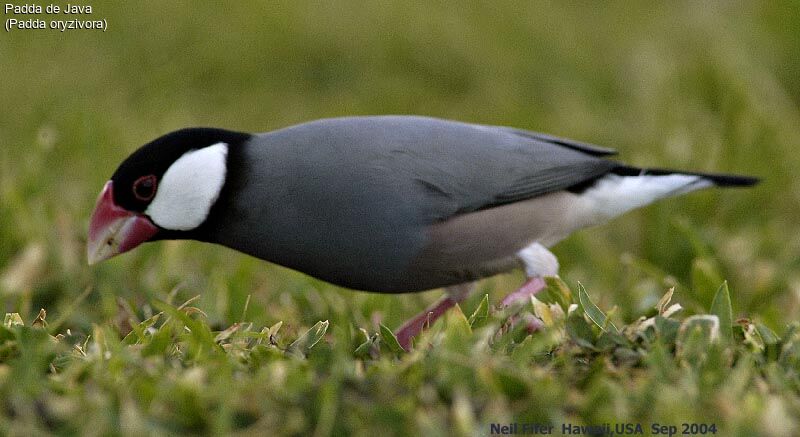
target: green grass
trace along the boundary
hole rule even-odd
[[[381,325],[379,333],[320,321],[305,332],[286,332],[281,321],[268,328],[244,321],[213,332],[203,311],[189,302],[179,305],[154,300],[158,312],[143,321],[129,314],[124,337],[116,327],[95,325],[88,335],[49,335],[45,316],[26,327],[17,314],[8,314],[0,330],[1,350],[0,381],[6,386],[2,409],[15,420],[3,430],[9,434],[37,431],[155,433],[227,433],[232,432],[330,435],[369,434],[391,430],[391,434],[488,434],[492,424],[526,423],[553,424],[559,432],[563,424],[639,423],[649,434],[654,424],[682,427],[683,423],[702,424],[720,435],[766,433],[774,436],[797,429],[800,352],[800,324],[794,323],[779,336],[763,324],[745,319],[732,322],[731,298],[726,282],[716,291],[710,315],[676,316],[682,310],[670,290],[654,309],[632,323],[617,327],[579,285],[577,297],[562,281],[552,280],[549,288],[514,317],[538,317],[544,327],[531,336],[523,322],[511,327],[507,319],[515,310],[492,310],[486,294],[468,318],[459,308],[419,338],[414,352],[404,353],[389,329]]]
[[[800,34],[796,29],[800,11],[793,1],[745,4],[673,2],[569,5],[558,2],[483,2],[456,8],[450,2],[380,3],[235,2],[221,6],[141,1],[119,5],[96,3],[94,16],[109,20],[108,33],[20,31],[0,35],[0,292],[1,313],[9,313],[0,332],[0,434],[115,434],[229,433],[486,435],[492,423],[652,424],[715,423],[718,435],[794,435],[800,431],[800,361],[798,355],[800,191],[795,174],[800,165]],[[350,292],[226,249],[193,242],[153,243],[100,265],[87,267],[84,252],[87,221],[97,193],[120,161],[141,144],[172,129],[200,124],[258,132],[329,115],[409,113],[533,129],[618,148],[621,159],[634,164],[759,175],[766,180],[754,189],[709,191],[667,200],[595,229],[580,232],[556,247],[563,282],[554,282],[540,302],[500,312],[491,306],[523,280],[520,271],[485,280],[461,308],[433,327],[412,353],[397,353],[387,333],[439,294],[392,296]],[[547,327],[531,335],[520,329],[503,330],[509,316],[541,318]],[[666,317],[660,300],[670,288],[683,309]],[[34,323],[42,307],[48,314]]]

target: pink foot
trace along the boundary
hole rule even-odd
[[[545,288],[546,284],[542,278],[537,276],[538,277],[529,278],[520,288],[506,296],[501,302],[501,307],[506,307],[528,298]]]
[[[423,329],[428,328],[449,309],[456,305],[456,301],[449,296],[445,296],[427,309],[413,318],[407,321],[397,330],[395,334],[400,345],[408,352],[411,347],[411,340],[420,333]]]
[[[496,339],[514,329],[519,323],[523,323],[525,330],[528,334],[533,334],[545,327],[542,321],[530,313],[526,313],[520,314],[511,315],[500,328],[495,335]]]

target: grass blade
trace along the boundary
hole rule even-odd
[[[301,336],[288,346],[287,352],[299,352],[305,355],[323,338],[329,326],[329,320],[318,322]]]
[[[489,315],[489,299],[488,294],[485,294],[479,305],[471,315],[468,320],[470,326],[474,328],[476,324],[481,322],[487,319]]]
[[[718,317],[721,337],[723,342],[727,344],[731,343],[733,339],[733,325],[732,306],[727,281],[724,281],[717,291],[711,305],[710,313]]]
[[[389,328],[382,324],[380,324],[380,338],[383,343],[394,353],[398,354],[406,352],[399,343],[394,333]]]
[[[582,284],[578,282],[578,298],[581,306],[588,317],[599,327],[604,331],[608,330],[614,333],[618,333],[619,332],[615,325],[606,316],[591,300]]]

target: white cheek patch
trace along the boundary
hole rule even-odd
[[[173,163],[167,170],[159,182],[156,195],[145,212],[157,226],[170,230],[190,230],[196,228],[205,221],[223,186],[226,178],[228,145],[224,143],[218,143],[204,148],[187,152]]]

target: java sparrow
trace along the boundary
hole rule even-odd
[[[541,277],[558,274],[558,260],[548,249],[577,229],[599,224],[656,200],[712,186],[749,186],[759,181],[752,177],[632,167],[607,158],[614,150],[521,129],[473,124],[416,116],[373,116],[322,119],[258,135],[212,128],[188,128],[169,133],[146,144],[125,159],[102,190],[91,218],[88,239],[88,258],[90,265],[130,250],[145,242],[169,239],[189,239],[219,244],[351,289],[385,293],[417,292],[447,286],[445,298],[405,324],[396,334],[406,350],[415,334],[467,295],[470,282],[522,266],[529,280],[503,301],[504,305],[531,295],[545,286]]]

